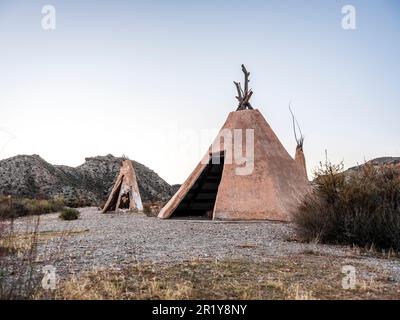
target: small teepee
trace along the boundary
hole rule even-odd
[[[306,194],[311,191],[311,187],[302,170],[286,150],[259,110],[253,108],[249,101],[253,93],[248,87],[250,74],[242,64],[242,70],[245,76],[244,91],[239,83],[235,83],[239,104],[236,111],[231,112],[214,142],[207,151],[203,158],[181,187],[160,212],[158,217],[164,219],[178,217],[214,219],[219,220],[267,220],[290,221],[294,212]],[[244,161],[229,161],[233,154],[245,154]]]
[[[143,210],[143,207],[136,177],[135,171],[131,160],[126,159],[122,161],[122,163],[119,174],[111,192],[105,205],[102,210],[102,213],[105,213],[109,211],[118,211],[121,209],[125,209],[141,211]]]
[[[292,111],[290,103],[289,104],[289,109],[292,116],[293,129],[295,138],[297,143],[295,155],[295,161],[297,164],[301,169],[307,180],[308,178],[305,156],[304,153],[303,149],[304,141],[304,135],[303,135],[299,124]],[[296,126],[297,126],[300,135],[298,138],[297,133]]]

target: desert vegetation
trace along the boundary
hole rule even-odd
[[[395,167],[387,165],[377,166],[366,164],[350,171],[344,172],[343,164],[333,164],[327,161],[320,164],[319,168],[315,171],[314,190],[302,204],[295,216],[295,221],[298,234],[304,239],[310,241],[316,240],[325,243],[334,243],[356,245],[363,247],[370,247],[381,250],[393,250],[398,252],[400,248],[400,173]]]
[[[18,198],[9,196],[0,196],[0,218],[15,218],[28,215],[36,215],[46,213],[57,212],[65,206],[64,199],[62,198],[56,198],[48,200],[44,199],[42,200],[22,198]]]
[[[78,219],[80,214],[79,210],[73,208],[65,207],[60,210],[59,218],[62,220],[66,220],[68,221],[73,220],[77,220]]]
[[[143,203],[143,212],[146,216],[151,217],[157,217],[158,214],[162,208],[165,204],[166,203],[161,201],[158,201],[154,202],[147,202]]]

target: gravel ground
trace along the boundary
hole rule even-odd
[[[61,221],[56,214],[42,215],[39,230],[41,232],[63,232],[40,243],[39,251],[39,264],[51,264],[56,266],[58,274],[65,276],[99,267],[120,267],[135,261],[144,262],[177,262],[194,258],[244,258],[252,260],[265,261],[272,258],[281,258],[298,254],[317,254],[344,258],[349,264],[353,261],[386,273],[396,282],[400,282],[400,260],[358,255],[354,249],[348,247],[300,243],[293,240],[295,236],[292,224],[272,222],[226,222],[202,220],[161,220],[143,215],[126,213],[112,214],[102,214],[95,208],[81,208],[81,219],[73,221]],[[21,218],[16,221],[17,230],[24,232],[31,218]]]

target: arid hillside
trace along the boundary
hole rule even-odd
[[[35,198],[50,198],[58,196],[62,196],[66,201],[78,201],[85,205],[99,205],[106,200],[107,195],[119,171],[122,159],[111,155],[86,158],[83,164],[75,168],[61,165],[53,165],[47,162],[38,155],[21,155],[10,158],[0,161],[0,195],[11,195],[20,197]],[[139,187],[143,201],[164,201],[169,199],[173,194],[173,188],[153,171],[142,164],[133,161],[137,176]]]

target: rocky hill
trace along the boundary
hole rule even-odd
[[[400,157],[381,157],[366,162],[366,164],[370,164],[374,166],[380,166],[385,165],[392,166],[395,168],[396,168],[400,169]],[[365,165],[363,163],[362,165],[356,166],[348,169],[348,171],[353,171],[358,169],[363,166]]]
[[[53,165],[47,162],[38,155],[20,155],[0,161],[0,195],[10,195],[31,198],[50,198],[61,196],[68,202],[72,202],[77,201],[83,205],[100,205],[105,201],[110,190],[119,172],[122,158],[118,158],[111,155],[86,158],[85,163],[75,168],[61,165]],[[136,173],[139,187],[143,201],[167,201],[174,193],[173,188],[153,171],[142,164],[132,160]]]

